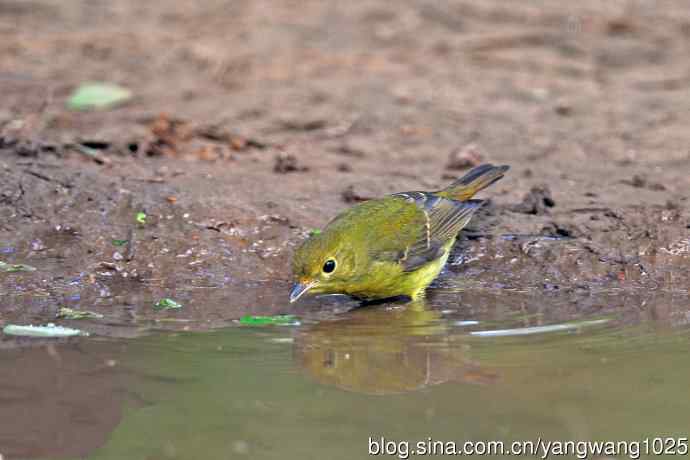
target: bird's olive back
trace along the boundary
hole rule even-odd
[[[361,274],[369,269],[369,265],[379,254],[403,251],[423,229],[423,215],[416,206],[396,197],[386,197],[382,199],[368,201],[352,207],[337,216],[319,233],[311,236],[296,250],[293,261],[293,273],[296,278],[316,279],[326,275],[332,279]],[[331,258],[335,261],[336,267],[332,274],[324,273],[324,268],[330,268],[325,265]]]

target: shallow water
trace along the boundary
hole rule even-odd
[[[688,437],[690,406],[687,394],[690,370],[687,297],[612,293],[604,294],[536,296],[517,292],[462,292],[441,285],[424,303],[377,305],[312,320],[307,314],[299,326],[230,327],[210,332],[164,332],[127,340],[92,337],[60,342],[43,341],[0,352],[0,453],[6,458],[165,459],[169,458],[336,459],[367,458],[368,438],[409,441],[519,440],[642,440],[659,436]],[[328,308],[349,306],[337,300],[327,299]]]

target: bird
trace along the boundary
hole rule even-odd
[[[292,261],[293,284],[289,294],[290,304],[307,294],[344,294],[366,302],[396,297],[404,297],[414,300],[423,298],[426,288],[439,274],[447,262],[450,251],[459,233],[485,201],[472,198],[475,194],[501,179],[510,167],[506,165],[481,164],[442,190],[401,192],[362,202],[343,211],[334,218],[320,231],[314,232],[296,248]]]

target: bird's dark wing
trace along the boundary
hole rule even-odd
[[[444,251],[443,246],[450,240],[456,237],[459,232],[470,220],[475,211],[483,204],[482,200],[457,201],[441,197],[432,193],[422,192],[405,192],[391,195],[415,204],[423,214],[424,224],[413,241],[404,251],[399,260],[405,271],[413,271],[423,265],[442,256]]]

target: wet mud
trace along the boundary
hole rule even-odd
[[[527,5],[463,1],[441,7],[432,2],[311,3],[298,8],[268,2],[213,2],[202,9],[180,2],[97,4],[36,1],[6,3],[0,23],[0,94],[0,261],[36,267],[36,271],[0,273],[0,324],[53,322],[59,307],[76,307],[104,314],[105,320],[78,323],[98,335],[131,336],[154,328],[203,330],[224,325],[243,315],[285,313],[319,316],[330,302],[312,299],[291,308],[286,301],[292,248],[310,232],[351,204],[397,191],[437,189],[479,162],[506,163],[512,168],[506,178],[482,194],[489,204],[462,234],[447,268],[429,293],[450,283],[467,291],[509,294],[523,292],[579,297],[605,292],[637,295],[653,292],[687,296],[690,283],[690,140],[685,115],[690,108],[686,65],[690,11],[673,1],[656,8],[644,2],[580,2],[567,8],[547,2]],[[73,112],[64,107],[70,91],[82,81],[107,78],[128,87],[136,97],[122,106],[107,111]],[[151,306],[163,297],[183,303],[180,311],[158,312]]]

